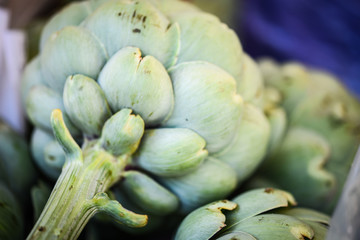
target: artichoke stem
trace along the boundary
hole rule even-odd
[[[60,113],[54,111],[52,117],[54,132],[59,142],[63,147],[66,153],[66,160],[61,174],[38,220],[32,230],[27,239],[77,239],[83,229],[91,217],[98,211],[102,211],[114,217],[118,221],[133,227],[141,227],[147,224],[147,216],[136,214],[125,209],[117,202],[109,199],[105,193],[114,183],[120,179],[124,171],[129,155],[114,156],[102,148],[99,141],[85,142],[83,149],[77,148],[71,136],[68,132],[64,124]]]

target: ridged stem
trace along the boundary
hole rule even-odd
[[[125,209],[116,201],[110,200],[104,192],[108,190],[112,185],[121,178],[123,172],[129,157],[128,155],[114,156],[102,148],[98,141],[86,142],[82,151],[72,138],[65,125],[60,111],[55,110],[52,115],[52,123],[55,136],[64,149],[66,156],[66,161],[61,174],[56,184],[42,213],[27,239],[77,239],[83,229],[91,217],[98,211],[103,211],[112,216],[117,220],[129,226],[136,227],[141,227],[147,224],[147,216],[136,214]]]

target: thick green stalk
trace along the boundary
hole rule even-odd
[[[129,226],[138,227],[144,226],[147,222],[147,216],[136,214],[125,209],[116,201],[110,200],[104,192],[110,188],[112,184],[121,178],[123,172],[127,161],[130,156],[126,154],[117,157],[109,153],[101,147],[100,141],[86,142],[82,152],[64,125],[60,111],[54,111],[52,117],[52,122],[55,136],[63,147],[66,154],[67,159],[61,174],[41,215],[27,239],[75,239],[78,237],[88,221],[96,212],[103,211],[114,217],[119,221]]]

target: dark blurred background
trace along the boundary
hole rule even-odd
[[[327,70],[339,77],[351,91],[360,98],[360,0],[354,0],[275,0],[185,0],[193,2],[205,10],[216,14],[239,34],[245,51],[255,58],[269,56],[280,62],[295,60],[317,68]],[[1,5],[6,6],[12,10],[11,27],[18,28],[33,26],[34,19],[45,19],[62,6],[72,0],[0,0]]]
[[[242,8],[243,14],[235,20],[237,24],[236,28],[240,35],[244,48],[248,53],[256,58],[266,55],[281,61],[297,60],[311,66],[328,70],[340,78],[351,91],[360,97],[360,0],[294,0],[290,1],[286,0],[245,0]]]

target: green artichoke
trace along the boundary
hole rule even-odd
[[[97,1],[93,0],[70,4],[54,16],[44,27],[41,38],[39,55],[26,66],[22,84],[22,95],[28,117],[35,127],[32,139],[32,153],[40,169],[51,178],[58,180],[45,208],[29,237],[34,238],[76,238],[90,217],[101,210],[127,225],[137,228],[146,224],[146,216],[127,211],[116,201],[110,199],[104,192],[120,180],[122,191],[139,207],[146,213],[161,216],[177,211],[185,213],[209,202],[226,197],[255,170],[265,155],[270,132],[269,123],[263,112],[263,84],[259,68],[255,62],[243,52],[239,40],[233,31],[215,17],[202,11],[183,1],[167,0],[138,0]],[[49,218],[56,215],[58,219]]]
[[[30,199],[30,189],[36,178],[37,174],[30,157],[29,149],[25,139],[8,126],[7,124],[0,119],[0,239],[23,239],[24,235],[25,216],[27,212],[28,202]]]
[[[308,68],[298,63],[288,63],[280,65],[270,60],[261,60],[260,66],[268,90],[266,96],[266,110],[272,130],[270,140],[271,152],[261,169],[261,175],[266,178],[276,186],[292,192],[296,198],[302,205],[330,213],[333,209],[341,192],[353,160],[360,143],[360,105],[359,101],[348,92],[335,77],[325,72]],[[273,113],[282,111],[282,115]]]
[[[0,118],[0,179],[15,196],[20,199],[21,203],[26,203],[29,199],[31,186],[33,185],[36,179],[37,175],[36,170],[30,157],[30,153],[28,145],[24,138],[22,137],[5,123]]]
[[[282,239],[286,240],[293,239],[325,239],[330,219],[327,215],[321,213],[310,209],[293,207],[296,203],[293,197],[290,193],[284,191],[271,188],[265,188],[248,191],[241,194],[230,201],[224,200],[214,202],[201,207],[191,213],[183,220],[178,229],[175,236],[175,240],[202,240],[214,239],[222,240],[229,239],[263,240]]]

